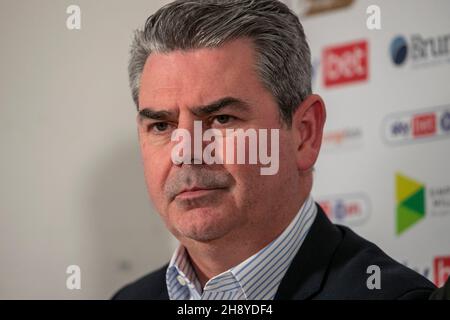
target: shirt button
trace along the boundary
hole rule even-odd
[[[178,275],[177,278],[178,281],[181,286],[185,286],[186,284],[186,282],[184,278],[180,275]]]

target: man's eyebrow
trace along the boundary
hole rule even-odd
[[[239,99],[231,97],[225,97],[209,104],[204,106],[198,106],[189,109],[194,115],[198,117],[202,117],[218,112],[223,109],[227,107],[246,112],[248,112],[250,108],[249,104]],[[151,108],[147,107],[141,110],[140,110],[138,115],[140,120],[146,119],[163,121],[176,119],[179,113],[167,110],[154,110]]]
[[[150,108],[145,108],[139,111],[139,119],[141,120],[145,119],[158,120],[166,120],[176,118],[176,113],[166,110],[161,110],[157,111],[153,110]]]
[[[231,97],[226,97],[211,103],[205,106],[199,106],[191,108],[191,112],[198,117],[202,117],[218,112],[223,109],[229,107],[237,110],[244,111],[248,112],[250,108],[249,104],[239,99]]]

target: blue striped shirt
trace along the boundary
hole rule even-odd
[[[292,221],[282,234],[261,250],[238,265],[210,279],[203,289],[192,266],[186,250],[181,244],[173,255],[166,273],[166,282],[170,300],[273,300],[283,277],[305,238],[317,214],[317,207],[310,195]]]

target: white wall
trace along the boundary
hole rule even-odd
[[[173,243],[148,200],[140,160],[135,122],[136,112],[128,89],[127,62],[132,30],[143,24],[148,16],[158,8],[163,1],[137,1],[103,0],[99,1],[1,0],[0,5],[0,147],[0,299],[31,298],[48,299],[109,298],[120,286],[161,265],[170,257]],[[81,6],[82,29],[78,31],[69,31],[66,27],[66,9],[71,3]],[[66,287],[66,267],[73,264],[80,265],[82,273],[82,289],[70,291]]]

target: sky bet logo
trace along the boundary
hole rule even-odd
[[[365,39],[361,41],[355,42],[342,45],[325,48],[322,54],[324,86],[329,87],[335,86],[340,84],[344,84],[367,81],[369,73],[369,62],[368,43]]]
[[[400,35],[395,37],[392,41],[390,47],[390,53],[392,61],[395,65],[400,66],[404,65],[407,61],[411,62],[413,66],[426,66],[427,64],[434,65],[437,63],[441,63],[450,62],[450,34],[442,35],[431,37],[424,37],[419,34],[414,34],[408,39],[405,37]]]
[[[411,111],[390,115],[384,120],[383,127],[385,141],[389,144],[397,144],[411,142],[428,139],[449,138],[450,136],[450,106],[440,106],[442,107],[429,108],[417,111]]]
[[[396,213],[396,232],[398,236],[421,220],[425,217],[425,210],[426,206],[425,201],[425,186],[422,184],[401,174],[396,174],[396,200],[397,204]]]

